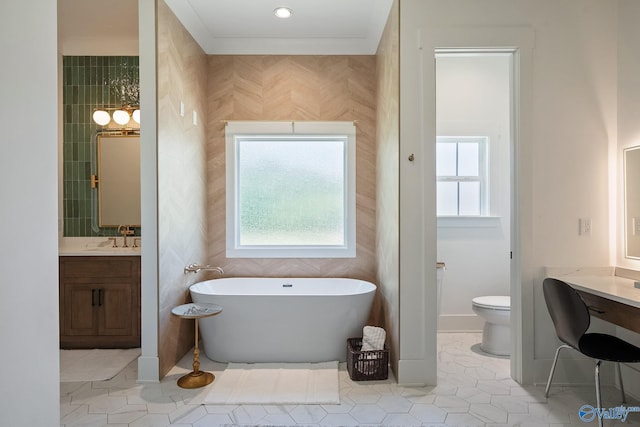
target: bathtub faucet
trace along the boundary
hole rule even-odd
[[[194,263],[192,263],[184,268],[184,274],[187,274],[189,272],[193,273],[197,273],[202,270],[203,271],[215,271],[219,273],[221,276],[225,273],[221,267],[213,267],[209,265],[204,266]]]

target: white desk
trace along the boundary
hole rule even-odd
[[[595,276],[566,276],[561,279],[568,283],[577,290],[589,293],[595,295],[640,309],[640,289],[634,287],[634,280],[617,276]]]
[[[566,282],[579,292],[585,302],[589,306],[591,314],[594,316],[631,330],[640,333],[640,289],[634,288],[634,280],[618,276],[608,275],[587,275],[583,276],[573,275],[563,275],[554,277]]]

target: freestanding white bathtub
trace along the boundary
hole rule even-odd
[[[346,361],[347,338],[362,336],[362,329],[368,318],[376,287],[372,283],[354,279],[332,278],[223,278],[200,282],[189,287],[193,302],[212,303],[222,306],[223,310],[218,316],[201,319],[199,324],[205,353],[209,359],[220,362],[258,363],[263,362],[301,362]]]

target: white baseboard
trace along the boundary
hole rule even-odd
[[[425,360],[412,360],[400,359],[398,362],[397,380],[399,385],[406,386],[420,386],[437,385],[437,370]],[[434,375],[429,375],[431,371]]]
[[[465,314],[461,315],[440,315],[438,318],[438,332],[482,332],[484,325],[484,320],[475,314]]]
[[[594,377],[595,361],[592,359],[579,356],[575,357],[560,358],[558,361],[551,386],[551,393],[554,386],[572,385],[577,386],[594,385]],[[637,399],[640,394],[640,366],[629,365],[621,364],[624,387],[626,395]],[[553,359],[536,359],[534,362],[534,384],[545,386],[548,379]],[[614,364],[609,362],[603,362],[601,366],[600,374],[601,386],[615,386],[618,388]],[[568,354],[572,350],[562,350]]]
[[[138,383],[157,383],[160,381],[159,376],[159,358],[156,356],[141,356],[138,360]]]
[[[595,360],[583,357],[566,357],[558,360],[553,379],[552,386],[575,385],[586,385],[594,383],[594,376]],[[547,381],[553,361],[553,359],[536,359],[534,362],[534,384],[539,385],[545,385]],[[600,370],[601,384],[608,385],[613,384],[614,378],[613,364],[603,363]],[[568,354],[573,351],[568,349],[561,351]]]
[[[622,363],[621,368],[625,393],[627,395],[632,397],[637,400],[640,400],[640,368],[639,364],[631,364],[627,365],[623,364]]]

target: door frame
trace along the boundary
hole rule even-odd
[[[448,48],[444,49],[436,48],[434,54],[434,66],[437,67],[438,58],[450,55],[460,55],[481,57],[484,55],[500,56],[508,60],[508,73],[507,80],[508,87],[509,115],[507,127],[509,127],[508,158],[506,162],[500,161],[498,167],[507,169],[509,174],[508,201],[508,206],[503,206],[505,210],[500,210],[498,216],[508,216],[509,238],[509,249],[514,247],[518,244],[512,239],[512,234],[517,227],[513,225],[514,205],[513,201],[514,193],[514,178],[517,174],[516,167],[513,154],[515,149],[515,135],[517,123],[515,119],[516,112],[514,107],[517,103],[515,97],[515,71],[514,67],[517,52],[512,48]],[[485,161],[491,166],[488,166],[488,182],[492,182],[491,176],[496,164],[491,161],[492,155],[494,151],[493,144],[489,142],[490,147],[487,152],[488,159]],[[496,212],[487,205],[485,214],[490,216],[476,219],[472,218],[474,225],[483,220],[494,220]],[[510,287],[516,282],[513,270],[512,256],[510,257],[508,266],[509,270],[509,281]],[[474,137],[489,136],[489,140],[493,139],[488,134],[480,133],[467,134],[463,132],[455,135],[470,137]],[[446,133],[438,135],[437,133],[437,138],[452,138]],[[494,256],[507,256],[507,252],[500,254],[496,253]],[[476,319],[474,325],[478,322],[482,323],[481,319]],[[438,113],[436,103],[436,109],[435,113],[437,119]],[[490,190],[486,190],[490,194],[495,194]],[[439,244],[438,239],[436,233],[436,243]],[[440,253],[438,259],[442,261]],[[436,79],[438,78],[438,74],[436,70]],[[437,174],[433,177],[437,180]],[[466,218],[458,218],[464,221]],[[441,299],[440,294],[437,299]],[[472,325],[470,322],[467,327]],[[508,210],[508,214],[504,211]]]
[[[435,99],[435,52],[444,49],[497,49],[514,52],[512,133],[511,244],[512,255],[511,272],[511,303],[512,341],[511,376],[521,384],[533,383],[534,338],[533,329],[533,293],[534,275],[531,263],[532,247],[532,158],[531,129],[533,30],[527,27],[463,27],[421,28],[415,38],[405,37],[401,47],[400,182],[400,286],[400,354],[398,378],[399,383],[423,383],[432,385],[437,383],[437,347],[436,246],[437,242],[435,200],[435,167],[435,143],[426,145],[423,141],[435,141],[436,134]]]

